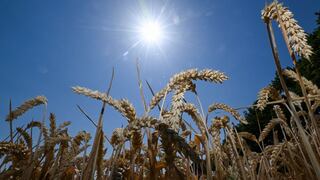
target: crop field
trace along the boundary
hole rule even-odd
[[[248,108],[247,114],[240,113],[243,109],[216,102],[207,107],[202,106],[197,90],[196,82],[203,81],[209,84],[222,84],[231,77],[219,70],[207,69],[188,69],[173,75],[162,89],[154,90],[148,82],[146,87],[140,76],[140,68],[137,62],[138,82],[141,102],[144,108],[143,115],[138,115],[136,109],[128,99],[115,99],[110,91],[115,81],[113,71],[110,78],[108,88],[100,91],[78,85],[73,86],[72,90],[80,100],[84,96],[102,105],[95,121],[78,105],[79,112],[95,127],[95,135],[82,130],[73,137],[68,130],[69,122],[58,124],[54,113],[48,113],[40,120],[33,120],[22,126],[16,126],[12,123],[23,117],[26,112],[32,109],[46,109],[48,101],[45,96],[37,96],[27,100],[17,107],[13,107],[10,102],[10,109],[5,119],[11,131],[0,142],[0,179],[135,179],[186,179],[190,180],[205,179],[320,179],[320,90],[315,82],[304,75],[307,70],[301,69],[302,63],[314,66],[320,62],[320,31],[315,35],[318,39],[309,44],[308,36],[295,20],[292,12],[282,4],[275,1],[263,7],[261,14],[261,26],[265,26],[266,30],[265,38],[269,41],[270,49],[265,50],[272,54],[277,75],[274,82],[257,92],[257,101]],[[103,130],[108,113],[104,108],[112,108],[122,115],[126,122],[125,126],[114,129],[109,138]],[[282,68],[277,43],[278,38],[285,42],[288,53],[288,58],[293,64],[292,68]],[[185,98],[186,93],[194,97],[195,103]],[[146,92],[154,94],[150,100],[145,97]],[[273,32],[279,27],[282,37]],[[201,94],[201,98],[206,98],[206,94]],[[110,144],[111,148],[106,148],[106,144]],[[191,123],[185,120],[190,119]]]

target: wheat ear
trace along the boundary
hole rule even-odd
[[[313,95],[318,95],[320,94],[320,90],[317,86],[317,85],[314,84],[310,81],[304,77],[302,77],[302,81],[306,88],[307,92]],[[299,82],[299,80],[297,74],[292,70],[285,69],[283,72],[284,75],[292,79],[297,82]]]
[[[222,103],[217,103],[210,105],[208,109],[208,112],[211,112],[216,110],[219,109],[223,110],[230,113],[234,118],[244,124],[247,124],[247,121],[243,118],[241,117],[240,113],[239,113],[234,109],[227,105]]]
[[[281,4],[277,2],[273,2],[262,10],[262,18],[266,23],[270,19],[276,20],[278,23],[283,22],[285,31],[288,38],[290,47],[294,52],[310,61],[310,57],[313,53],[312,48],[307,42],[307,35],[304,31],[301,26],[298,25],[297,21],[293,18],[293,14],[287,7],[283,7],[282,4]]]
[[[135,109],[131,103],[126,99],[124,99],[118,100],[114,99],[110,96],[107,97],[106,93],[102,93],[98,91],[83,87],[77,86],[73,87],[72,86],[72,90],[76,93],[79,94],[95,99],[100,100],[107,103],[114,108],[130,121],[134,121],[136,118],[136,113]]]
[[[260,111],[264,110],[265,106],[266,107],[270,97],[272,97],[272,99],[278,99],[280,98],[279,95],[278,91],[274,88],[270,86],[268,86],[266,87],[261,89],[258,94],[257,107]]]
[[[47,104],[47,100],[45,96],[38,96],[34,98],[26,101],[21,105],[11,112],[11,114],[12,115],[8,114],[6,119],[7,121],[11,121],[18,118],[18,117],[22,115],[29,110],[36,106],[43,104]]]
[[[268,135],[269,133],[276,125],[281,124],[285,124],[285,123],[282,119],[278,118],[277,118],[270,120],[270,121],[265,127],[261,133],[259,137],[259,142],[263,141]]]
[[[199,71],[196,69],[190,69],[185,71],[184,71],[174,75],[170,80],[166,87],[161,90],[157,93],[153,97],[150,103],[149,108],[152,109],[158,104],[165,95],[175,89],[176,89],[176,87],[181,85],[181,83],[194,80],[200,80],[218,83],[222,83],[224,81],[228,79],[228,77],[223,73],[218,71],[207,69],[206,69]]]

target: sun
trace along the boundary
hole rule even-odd
[[[172,26],[177,24],[173,23],[172,16],[167,13],[167,2],[161,7],[159,3],[159,9],[148,8],[147,4],[139,4],[141,7],[137,11],[133,13],[132,18],[129,22],[133,22],[127,25],[128,29],[123,29],[131,34],[130,42],[131,41],[130,45],[123,54],[123,57],[133,53],[145,56],[145,57],[151,55],[157,56],[166,57],[166,53],[165,51],[173,40],[172,34],[177,34],[173,31]]]
[[[141,38],[142,41],[149,44],[159,44],[163,38],[163,29],[160,23],[156,21],[147,21],[143,23],[142,23],[139,31]]]

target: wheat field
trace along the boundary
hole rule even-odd
[[[103,103],[97,124],[79,107],[82,112],[96,127],[95,134],[90,134],[85,131],[81,131],[75,136],[69,135],[68,130],[69,122],[57,124],[54,113],[50,113],[47,126],[46,119],[32,121],[22,127],[13,127],[12,122],[20,118],[24,113],[33,108],[45,108],[48,102],[45,96],[38,96],[26,101],[18,107],[10,109],[6,119],[10,127],[10,134],[0,142],[0,179],[153,179],[188,179],[192,180],[203,179],[320,179],[320,117],[315,113],[320,104],[320,89],[302,75],[296,66],[291,70],[283,70],[281,66],[272,26],[272,21],[278,24],[281,31],[294,65],[297,57],[302,57],[308,60],[312,54],[312,49],[307,42],[306,34],[293,17],[293,13],[281,4],[274,1],[262,10],[261,17],[267,29],[272,52],[283,92],[269,86],[262,89],[258,94],[257,103],[252,107],[262,112],[266,107],[271,107],[276,115],[265,127],[261,127],[259,136],[246,132],[238,132],[231,120],[235,120],[242,124],[248,123],[238,110],[226,104],[216,102],[205,108],[197,108],[199,102],[188,102],[184,97],[186,92],[198,97],[195,81],[203,81],[214,84],[220,84],[229,79],[225,73],[216,70],[206,69],[189,69],[172,76],[165,87],[154,94],[149,103],[144,97],[144,90],[140,78],[139,82],[144,111],[142,116],[137,115],[135,107],[126,99],[115,99],[109,93],[112,83],[112,77],[108,90],[102,92],[79,86],[72,87],[72,92]],[[103,112],[106,106],[111,106],[123,116],[127,122],[126,126],[114,129],[111,137],[107,137],[103,131],[103,118],[109,116]],[[287,89],[285,78],[292,79],[301,87],[302,97]],[[271,143],[265,146],[264,142],[268,134],[281,134],[281,139],[274,137]],[[247,143],[253,143],[259,147],[259,151],[253,151]],[[219,116],[215,111],[225,111],[228,115]],[[107,155],[106,143],[110,144],[112,148]],[[33,129],[37,129],[41,132],[36,136],[32,133]],[[184,118],[192,118],[193,124],[186,122]],[[211,113],[217,115],[213,119],[208,118]],[[164,107],[165,102],[169,103],[170,107]]]

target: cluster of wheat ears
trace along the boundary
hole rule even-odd
[[[272,106],[277,118],[270,120],[268,124],[260,130],[259,138],[248,132],[237,132],[236,128],[230,123],[230,118],[237,120],[241,123],[247,123],[245,119],[234,109],[225,104],[215,103],[209,106],[206,115],[201,107],[198,111],[197,106],[185,99],[183,95],[187,92],[195,95],[200,103],[196,89],[195,82],[200,80],[215,83],[222,83],[229,78],[223,72],[207,69],[202,70],[192,69],[184,71],[173,76],[165,87],[158,92],[154,94],[149,104],[145,101],[142,84],[139,76],[139,83],[144,110],[143,115],[139,117],[133,105],[126,99],[116,100],[109,95],[111,84],[105,93],[78,86],[72,88],[74,92],[102,102],[103,106],[97,124],[79,107],[81,111],[96,125],[96,132],[91,142],[91,135],[84,131],[78,133],[75,137],[71,137],[68,133],[67,127],[71,122],[66,122],[57,127],[55,115],[51,113],[49,119],[49,129],[45,125],[45,114],[42,121],[32,121],[25,126],[14,129],[11,123],[27,111],[42,104],[46,109],[47,99],[43,96],[39,96],[25,102],[17,108],[10,111],[6,119],[10,125],[10,135],[4,140],[0,142],[0,179],[141,179],[293,179],[320,179],[320,146],[319,117],[314,113],[320,104],[320,89],[310,81],[300,75],[299,69],[295,67],[295,71],[281,69],[278,52],[272,26],[272,20],[278,22],[294,65],[296,64],[296,55],[309,59],[313,49],[307,44],[306,34],[293,18],[293,14],[288,9],[278,2],[274,2],[262,9],[262,18],[266,26],[277,70],[283,91],[280,92],[272,87],[263,88],[259,93],[256,108],[261,111],[267,106]],[[112,107],[127,119],[127,125],[122,128],[116,128],[109,139],[103,132],[103,122],[104,110],[107,105]],[[288,90],[284,77],[292,79],[300,85],[303,96],[299,96]],[[272,144],[265,146],[263,142],[269,133],[279,133],[284,137],[280,140],[275,135]],[[230,116],[217,116],[210,120],[208,114],[218,110],[227,112]],[[248,145],[249,140],[259,145],[261,152],[253,152]],[[107,156],[105,147],[106,139],[112,146],[112,154]],[[163,108],[167,97],[171,97],[170,108]],[[33,137],[32,132],[37,127],[40,133],[37,137]],[[151,111],[160,113],[158,117],[151,116]],[[188,117],[193,120],[191,124],[184,120]],[[290,113],[289,117],[284,114],[284,110]]]

